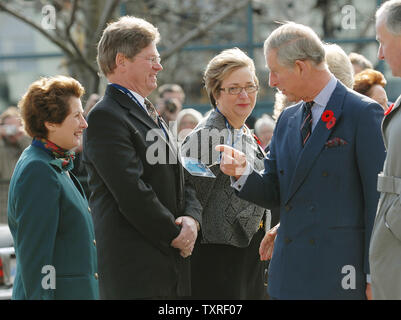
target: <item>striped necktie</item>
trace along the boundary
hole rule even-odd
[[[312,132],[312,114],[311,110],[312,106],[315,103],[312,101],[304,103],[304,118],[303,122],[301,126],[301,134],[303,146],[305,145],[310,136]]]
[[[158,120],[158,114],[153,104],[147,99],[145,99],[144,102],[149,115],[157,125],[159,125]]]

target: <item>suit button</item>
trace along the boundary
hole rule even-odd
[[[328,172],[325,171],[321,174],[325,177],[329,176],[328,175]]]
[[[287,212],[291,210],[292,208],[292,206],[291,205],[287,205],[286,204],[285,209]]]
[[[99,277],[97,272],[96,274],[95,272],[94,276],[97,281]]]
[[[94,238],[93,243],[95,247],[96,245],[96,240]]]
[[[309,242],[312,246],[313,245],[315,244],[315,239],[310,239]]]
[[[91,210],[89,206],[88,208],[88,212],[91,213]]]
[[[309,209],[311,212],[315,211],[315,207],[316,206],[312,205],[309,207]]]
[[[282,176],[284,174],[284,170],[281,170],[279,171]]]
[[[289,238],[287,236],[284,240],[286,244],[288,244],[292,242],[293,241]]]

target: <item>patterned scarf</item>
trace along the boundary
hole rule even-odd
[[[32,145],[41,148],[54,158],[54,160],[51,160],[50,163],[63,170],[66,171],[73,169],[74,165],[73,166],[73,161],[75,157],[75,153],[72,151],[65,150],[48,140],[43,138],[39,138],[35,137],[32,142]]]

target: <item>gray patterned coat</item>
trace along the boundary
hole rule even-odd
[[[202,243],[225,244],[241,247],[247,247],[258,229],[265,210],[266,212],[266,225],[270,227],[270,211],[241,199],[236,196],[235,191],[231,186],[230,177],[221,172],[218,163],[221,154],[213,149],[216,145],[222,143],[232,145],[233,135],[236,148],[243,151],[254,168],[259,171],[264,169],[263,159],[264,155],[263,151],[258,145],[249,129],[244,130],[242,135],[236,135],[240,130],[227,129],[224,117],[214,109],[209,116],[199,123],[192,133],[187,136],[181,148],[181,155],[198,159],[206,165],[212,165],[210,169],[216,175],[216,179],[204,177],[192,176],[186,171],[186,183],[194,187],[198,198],[203,208],[202,215]]]

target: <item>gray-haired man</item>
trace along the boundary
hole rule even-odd
[[[378,190],[381,194],[371,239],[370,252],[370,259],[373,299],[401,299],[401,202],[400,198],[401,188],[401,110],[400,106],[401,100],[401,95],[392,107],[387,112],[382,124],[382,132],[387,153],[383,169],[378,178]],[[401,0],[384,2],[376,14],[376,27],[377,39],[380,45],[378,53],[378,58],[387,62],[394,76],[401,77],[401,61],[400,57],[401,47]]]

